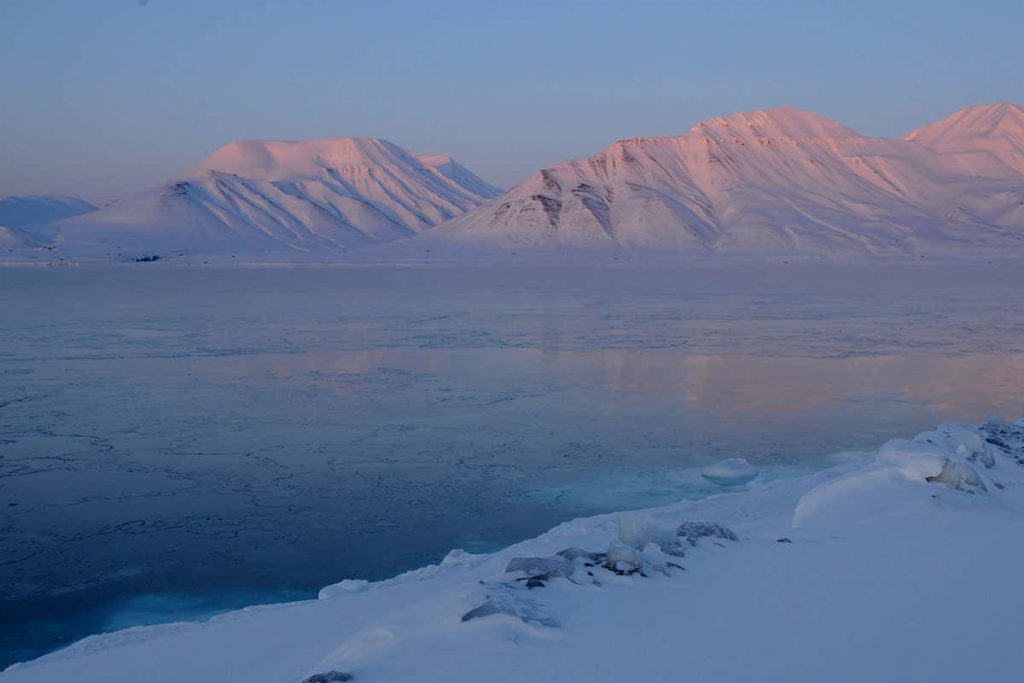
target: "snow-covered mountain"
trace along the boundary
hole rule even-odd
[[[1024,174],[1024,106],[1009,103],[970,107],[942,120],[910,133],[905,139],[928,147],[944,156],[948,162],[958,165],[964,172],[977,175],[1004,175],[1008,173]]]
[[[63,195],[12,195],[0,199],[0,249],[11,250],[21,247],[35,246],[40,242],[39,235],[40,227],[56,221],[94,211],[97,207],[81,199]]]
[[[434,258],[535,253],[801,255],[840,257],[879,254],[1024,255],[1024,106],[1001,104],[971,107],[901,138],[872,138],[816,114],[788,108],[753,111],[707,120],[681,136],[622,139],[591,158],[566,162],[541,171],[494,200],[499,191],[447,156],[417,156],[384,140],[347,138],[301,142],[245,141],[228,144],[166,185],[55,225],[59,256],[183,252],[198,254],[323,253],[381,244],[365,253],[372,259]]]
[[[0,199],[0,225],[11,227],[47,223],[94,211],[97,207],[83,200],[73,197],[61,195],[27,195],[25,196],[10,196]]]
[[[286,250],[327,251],[405,238],[475,207],[501,192],[446,156],[417,156],[385,140],[372,138],[344,138],[310,141],[236,141],[225,146],[166,185],[123,200],[91,214],[61,222],[55,243],[64,251],[120,253],[172,251],[211,253],[232,251],[251,252]]]
[[[31,245],[33,241],[30,236],[23,233],[17,229],[0,226],[0,249],[11,250],[17,248]]]
[[[679,137],[637,138],[619,141],[595,156],[544,169],[489,204],[455,219],[427,236],[409,243],[409,247],[452,248],[635,250],[682,252],[845,254],[1024,249],[1024,180],[1019,172],[1019,107],[1001,105],[971,109],[902,139],[870,138],[819,115],[790,108],[754,111],[708,120]],[[970,146],[992,156],[992,163],[967,164],[962,150]]]

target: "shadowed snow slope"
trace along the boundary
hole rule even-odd
[[[890,440],[876,453],[837,457],[831,468],[805,477],[752,483],[746,490],[639,512],[605,515],[568,522],[539,537],[486,556],[452,550],[441,563],[374,584],[352,579],[323,589],[319,600],[247,609],[199,623],[136,628],[88,639],[32,663],[11,667],[2,674],[3,683],[133,681],[165,682],[436,681],[713,681],[720,682],[1005,681],[1018,679],[1024,664],[1020,638],[1024,599],[1019,576],[1024,550],[1024,423],[989,422],[983,425],[946,425],[913,438]]]
[[[24,247],[34,247],[44,240],[39,239],[45,234],[45,226],[55,221],[95,211],[95,206],[83,200],[68,196],[58,195],[29,195],[27,196],[10,196],[0,199],[0,249],[11,250]]]
[[[429,227],[460,214],[500,192],[446,156],[417,156],[385,140],[370,138],[345,138],[307,141],[239,141],[228,144],[165,186],[119,201],[98,212],[60,223],[56,242],[67,254],[178,251],[194,253],[257,252],[289,250],[328,251],[409,237]]]
[[[6,249],[11,250],[15,248],[27,246],[33,243],[31,237],[13,228],[8,228],[0,225],[0,249]]]
[[[622,249],[685,252],[843,254],[981,251],[1024,247],[1024,178],[1020,161],[1020,106],[999,105],[971,109],[902,139],[869,138],[821,116],[789,108],[755,111],[708,120],[680,137],[638,138],[620,141],[592,158],[564,163],[538,173],[489,204],[460,217],[409,245],[454,246],[474,245],[518,249],[564,247],[595,250]],[[991,160],[974,164],[963,161],[962,149],[982,149]]]
[[[28,196],[10,196],[0,199],[0,226],[25,226],[51,222],[95,211],[95,206],[83,200],[68,196],[58,195],[30,195]]]

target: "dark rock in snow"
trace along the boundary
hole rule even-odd
[[[1024,427],[1014,424],[995,420],[991,420],[980,427],[980,431],[986,442],[998,448],[1012,457],[1019,465],[1024,466]]]
[[[355,680],[352,674],[332,670],[327,672],[315,674],[303,679],[301,683],[335,683]]]
[[[1007,453],[1011,452],[1010,446],[1003,441],[997,437],[991,436],[985,438],[986,442],[995,446],[1003,451]]]
[[[678,527],[677,531],[677,535],[687,540],[691,546],[696,546],[699,539],[708,537],[734,541],[739,541],[738,536],[731,530],[719,524],[705,521],[695,521],[691,522],[685,522]]]

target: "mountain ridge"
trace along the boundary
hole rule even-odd
[[[140,251],[222,252],[227,251],[336,251],[409,237],[478,205],[500,191],[451,159],[424,164],[415,154],[380,138],[334,138],[303,141],[233,141],[184,171],[167,184],[114,203],[96,213],[59,223],[55,242],[64,249],[132,253]]]
[[[97,211],[53,224],[57,249],[66,254],[123,254],[132,252],[225,253],[309,252],[342,254],[365,246],[373,259],[443,258],[445,254],[472,258],[474,250],[502,255],[572,250],[614,253],[629,251],[675,254],[805,255],[828,257],[945,254],[1024,254],[1024,106],[1004,103],[970,107],[898,138],[870,137],[821,115],[789,107],[755,110],[707,119],[681,135],[625,138],[590,157],[567,161],[539,171],[503,193],[444,154],[415,154],[381,138],[336,138],[309,141],[245,140],[230,142],[181,173],[175,181]]]
[[[412,241],[428,243],[432,251],[475,243],[520,250],[545,248],[638,249],[702,253],[725,252],[809,253],[822,255],[903,253],[970,247],[1024,246],[1024,177],[1007,166],[986,174],[970,173],[954,157],[917,140],[866,137],[834,120],[785,106],[718,117],[699,123],[684,135],[619,140],[592,157],[570,161],[540,171],[488,204],[465,214]]]
[[[1005,103],[972,106],[961,110],[948,117],[913,131],[903,138],[907,141],[923,145],[940,153],[952,163],[958,164],[965,172],[980,175],[990,175],[1011,172],[1024,175],[1024,105]]]

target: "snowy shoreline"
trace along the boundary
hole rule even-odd
[[[855,457],[811,476],[751,484],[744,490],[637,512],[621,512],[567,522],[538,537],[485,556],[453,551],[441,562],[377,583],[349,580],[322,589],[319,600],[249,608],[201,622],[135,628],[90,638],[30,663],[14,665],[0,675],[4,681],[299,681],[660,680],[1007,680],[1024,665],[1018,637],[1024,621],[1024,594],[1018,576],[1024,549],[1024,419],[1014,424],[993,420],[983,425],[945,425],[909,440],[893,439],[872,456]]]

